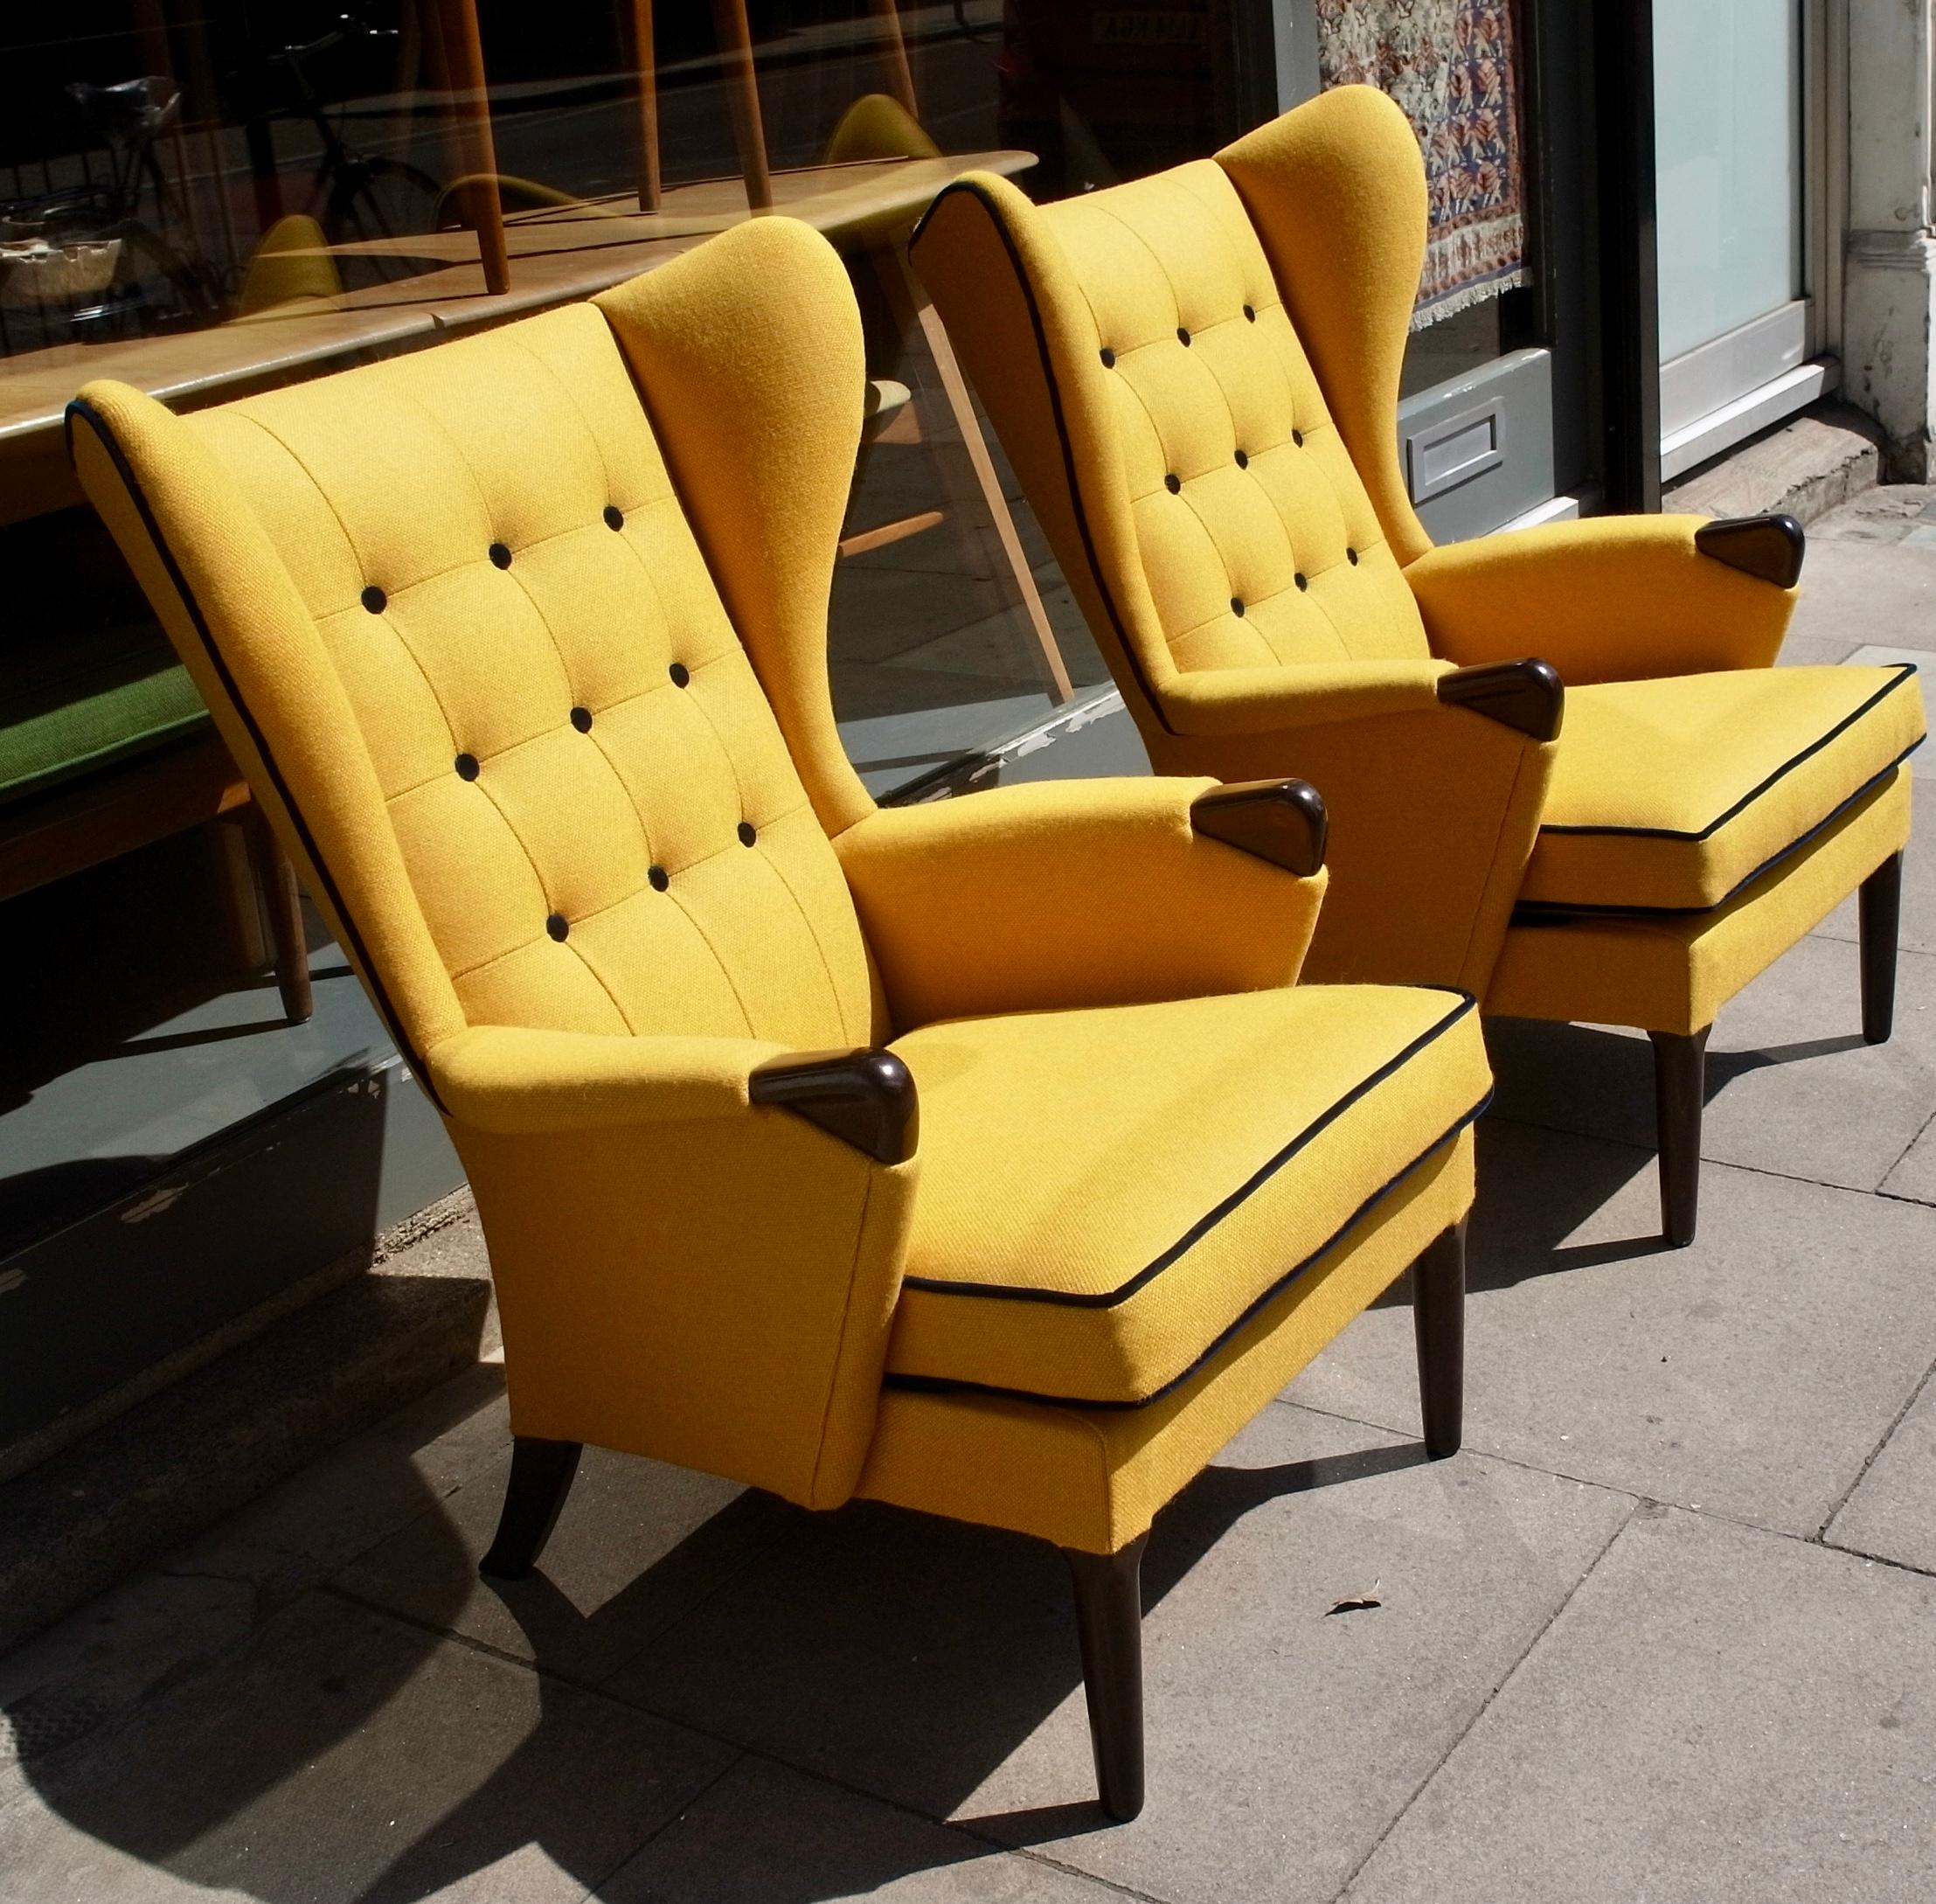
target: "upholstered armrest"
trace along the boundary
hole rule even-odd
[[[748,1079],[757,1067],[787,1055],[785,1046],[760,1040],[696,1036],[628,1036],[489,1025],[468,1027],[434,1046],[427,1060],[439,1096],[456,1122],[488,1131],[515,1135],[597,1129],[678,1120],[705,1121],[744,1114],[749,1108]]]
[[[1504,533],[1432,550],[1405,568],[1436,655],[1464,665],[1538,654],[1571,684],[1769,665],[1777,655],[1794,604],[1794,559],[1780,562],[1784,548],[1800,554],[1786,531],[1759,521],[1751,531],[1688,516],[1599,518]]]
[[[1279,986],[1295,981],[1317,914],[1325,874],[1294,872],[1283,859],[1312,864],[1322,847],[1322,805],[1307,790],[1238,817],[1223,789],[1207,779],[1047,781],[913,806],[879,810],[835,840],[877,962],[895,1025],[903,1031],[947,1017],[1107,1005]],[[1193,824],[1192,806],[1211,794],[1222,808],[1209,829]]]
[[[1307,663],[1280,667],[1211,670],[1176,674],[1163,684],[1158,696],[1166,722],[1176,733],[1194,736],[1265,733],[1426,708],[1433,704],[1439,678],[1451,671],[1451,664],[1438,660]]]
[[[836,1505],[850,1494],[871,1438],[918,1172],[912,1080],[891,1052],[801,1053],[752,1039],[608,1035],[488,1026],[461,1031],[434,1047],[428,1060],[488,1229],[494,1282],[517,1365],[512,1422],[517,1434],[636,1449],[759,1485],[810,1506]]]

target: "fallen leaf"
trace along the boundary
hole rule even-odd
[[[1370,1588],[1362,1594],[1337,1600],[1329,1609],[1326,1617],[1361,1610],[1369,1610],[1381,1607],[1383,1603],[1380,1595],[1382,1579],[1374,1581]]]

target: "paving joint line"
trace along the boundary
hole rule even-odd
[[[1364,1870],[1451,1758],[1493,1707],[1604,1560],[1610,1550],[1646,1505],[1660,1505],[1643,1497],[1634,1497],[1634,1503],[1553,1610],[1451,1742],[1429,1768],[1345,1878],[1344,1882],[1334,1894],[1331,1904],[1341,1904]]]
[[[1883,1190],[1879,1185],[1866,1189],[1728,1158],[1704,1154],[1699,1161],[1704,1164],[1856,1196],[1884,1197],[1889,1200],[1931,1207],[1925,1200]],[[1628,1150],[1653,1158],[1659,1155],[1658,1145],[1494,1110],[1482,1122],[1494,1121],[1555,1135],[1569,1136]],[[1901,1160],[1900,1156],[1889,1166],[1891,1171]]]
[[[1460,1452],[1516,1470],[1627,1497],[1641,1504],[1651,1504],[1755,1533],[1859,1559],[1917,1576],[1936,1579],[1936,1569],[1825,1539],[1825,1531],[1849,1497],[1837,1503],[1821,1529],[1808,1534],[1772,1525],[1716,1508],[1663,1498],[1610,1481],[1539,1464],[1509,1454],[1468,1442]],[[1280,1397],[1273,1397],[1273,1403],[1381,1433],[1403,1434],[1387,1424]],[[1864,1474],[1936,1372],[1935,1365],[1919,1381],[1915,1391],[1864,1463]]]
[[[618,1862],[588,1886],[579,1904],[594,1904],[599,1892],[620,1876],[656,1842],[701,1803],[751,1755],[744,1748],[696,1792],[677,1807],[661,1824],[649,1831],[620,1859]]]
[[[1883,1451],[1888,1445],[1936,1373],[1936,1360],[1912,1387],[1910,1393],[1862,1463],[1855,1477],[1835,1502],[1813,1537],[1815,1541],[1825,1544],[1828,1529],[1849,1501]]]

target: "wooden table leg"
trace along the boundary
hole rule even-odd
[[[898,0],[871,0],[871,11],[881,27],[890,69],[892,94],[912,118],[919,116],[910,62],[898,10]]]
[[[744,0],[713,0],[713,12],[726,76],[727,90],[750,208],[756,212],[770,209],[772,202],[771,184],[747,15]]]
[[[436,0],[436,22],[458,140],[461,170],[472,179],[464,194],[464,220],[476,233],[486,288],[495,295],[509,291],[509,265],[501,203],[496,184],[497,170],[475,0]]]
[[[299,891],[295,872],[259,807],[253,801],[239,814],[251,868],[268,914],[274,952],[274,969],[285,1015],[290,1024],[306,1023],[312,1014],[313,1002],[308,950]]]
[[[630,15],[634,55],[638,72],[637,108],[641,156],[639,202],[642,212],[650,212],[658,210],[662,191],[656,73],[656,52],[652,0],[631,0]]]
[[[903,246],[895,246],[891,254],[876,254],[879,273],[895,322],[905,331],[911,322],[919,325],[933,362],[984,506],[1033,632],[1038,665],[1051,698],[1060,704],[1073,698],[1073,689],[979,422],[967,384],[939,315],[913,275]]]

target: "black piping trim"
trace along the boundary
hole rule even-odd
[[[999,212],[986,191],[970,179],[959,179],[944,187],[934,198],[912,230],[908,245],[911,257],[943,200],[959,193],[973,197],[981,205],[1002,242],[1028,311],[1064,462],[1065,483],[1091,575],[1107,614],[1119,648],[1152,714],[1165,733],[1176,736],[1179,731],[1170,725],[1126,632],[1119,608],[1103,576],[1082,497],[1059,388],[1055,376],[1040,310],[1014,240]]]
[[[1919,671],[1915,664],[1890,664],[1898,671],[1896,677],[1824,733],[1778,768],[1762,782],[1697,832],[1670,829],[1612,825],[1542,825],[1540,831],[1565,835],[1598,835],[1662,838],[1693,842],[1703,841],[1740,814],[1785,776],[1828,745]]]
[[[332,910],[350,940],[350,949],[392,1037],[426,1095],[441,1115],[450,1115],[438,1094],[427,1064],[406,1034],[365,944],[267,743],[212,633],[205,615],[162,532],[143,490],[108,427],[90,405],[78,398],[68,404],[63,418],[69,461],[73,462],[73,434],[76,416],[86,421],[108,456],[133,503],[155,550],[185,608],[209,660],[243,724],[316,872],[324,886]]]
[[[1924,743],[1921,737],[1812,826],[1751,871],[1718,899],[1708,906],[1674,907],[1536,900],[1520,901],[1515,907],[1512,922],[1539,925],[1562,924],[1569,917],[1683,917],[1704,915],[1722,909],[1770,872],[1802,850],[1855,806],[1891,778],[1902,765]]]
[[[1448,993],[1461,1001],[1453,1010],[1334,1102],[1236,1189],[1190,1226],[1177,1240],[1113,1291],[1081,1295],[1037,1288],[949,1281],[912,1275],[904,1278],[903,1287],[945,1296],[1042,1303],[1086,1309],[1117,1307],[1166,1270],[1214,1227],[1257,1192],[1288,1162],[1384,1081],[1392,1075],[1477,1007],[1474,995],[1446,987],[1419,987]]]
[[[981,1393],[1077,1409],[1131,1412],[1160,1401],[1193,1377],[1290,1285],[1335,1249],[1343,1239],[1386,1198],[1481,1116],[1492,1102],[1490,1089],[1481,1099],[1413,1160],[1370,1195],[1319,1247],[1299,1261],[1260,1294],[1183,1370],[1147,1396],[1131,1401],[1059,1396],[967,1380],[891,1372],[884,1377],[884,1386],[920,1392]]]

